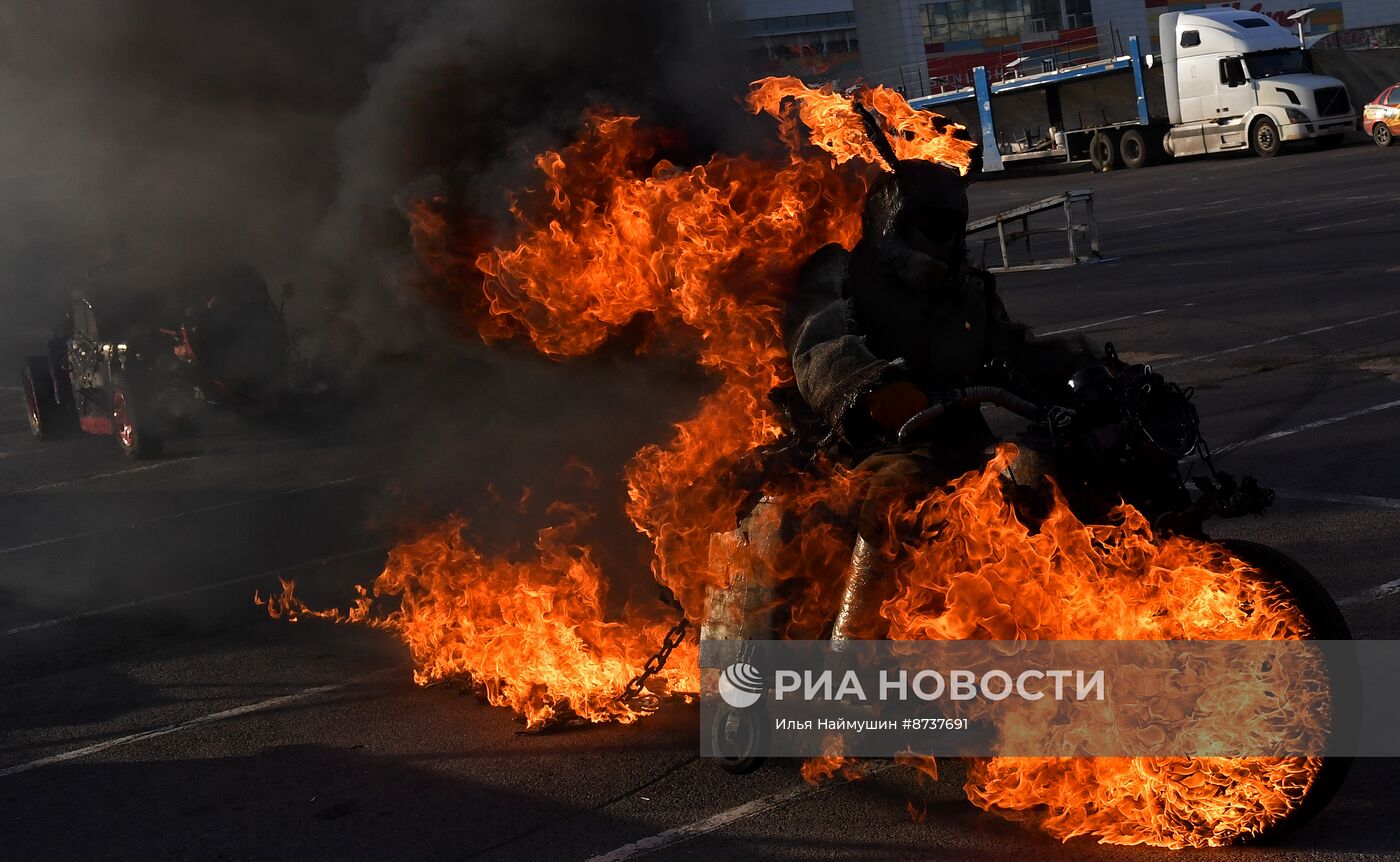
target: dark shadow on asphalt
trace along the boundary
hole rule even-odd
[[[16,859],[102,858],[165,859],[334,858],[338,859],[459,858],[502,835],[578,813],[579,807],[525,797],[499,785],[488,785],[365,750],[296,745],[275,747],[249,757],[62,764],[6,779],[2,798],[11,815],[6,817],[6,856]]]

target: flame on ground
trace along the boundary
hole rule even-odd
[[[844,746],[842,738],[838,735],[830,735],[823,742],[824,755],[804,761],[800,769],[803,779],[810,784],[818,784],[830,781],[838,777],[846,781],[857,781],[866,778],[867,768],[866,762],[843,755]]]
[[[766,393],[791,379],[780,333],[781,309],[801,263],[828,242],[852,247],[859,238],[861,202],[870,183],[886,169],[846,97],[784,78],[755,82],[747,107],[776,117],[787,154],[779,160],[720,156],[686,168],[662,159],[666,135],[603,109],[587,115],[575,143],[536,158],[541,184],[511,200],[515,236],[494,243],[480,220],[445,198],[421,202],[411,209],[412,235],[420,260],[483,339],[524,339],[546,356],[588,355],[638,318],[648,326],[646,345],[690,351],[718,383],[668,443],[644,448],[627,467],[627,514],[654,545],[653,575],[677,596],[691,620],[702,618],[706,589],[725,585],[707,561],[713,536],[731,530],[744,498],[720,479],[741,455],[775,439],[781,428]],[[1125,507],[1112,527],[1080,525],[1062,503],[1034,536],[1017,522],[996,488],[1000,458],[903,514],[902,534],[927,537],[903,553],[898,594],[883,607],[896,638],[1278,638],[1305,634],[1299,614],[1242,564],[1214,546],[1177,539],[1157,541],[1140,515]],[[463,540],[463,521],[452,519],[395,548],[378,580],[345,612],[310,611],[289,585],[267,604],[273,615],[319,615],[391,629],[409,644],[419,683],[466,676],[536,727],[560,716],[630,722],[639,714],[617,696],[668,627],[661,614],[630,608],[619,621],[606,615],[607,580],[568,526],[540,532],[537,560],[520,561],[486,555]],[[1258,831],[1294,806],[1316,773],[1316,760],[1187,760],[988,759],[975,764],[965,790],[974,804],[1014,819],[1028,819],[1059,838],[1090,834],[1105,842],[1180,847],[1223,843]],[[857,95],[882,117],[898,157],[933,159],[967,172],[972,145],[934,114],[911,109],[897,93],[877,88]],[[822,485],[782,491],[799,511],[841,510],[859,476],[841,475]],[[840,560],[839,530],[803,529],[800,559]],[[697,689],[694,647],[657,682],[663,691]],[[837,752],[803,766],[812,781],[859,769]],[[815,581],[840,577],[829,565],[780,574]],[[825,582],[802,594],[815,603],[835,586]],[[932,760],[914,758],[915,766],[936,777]]]
[[[393,630],[405,641],[415,662],[415,681],[421,685],[450,680],[467,680],[481,688],[490,704],[512,708],[535,729],[557,718],[631,722],[645,713],[617,695],[652,653],[669,627],[667,623],[638,622],[640,615],[628,612],[626,622],[605,619],[606,581],[587,550],[572,540],[584,517],[565,510],[566,524],[540,531],[536,547],[538,558],[519,561],[487,557],[463,540],[466,521],[455,517],[392,549],[383,572],[346,612],[310,610],[296,595],[291,581],[266,604],[273,617],[317,616]],[[683,642],[652,690],[659,695],[698,690],[696,644]],[[396,598],[398,606],[387,614],[375,615],[375,601]]]

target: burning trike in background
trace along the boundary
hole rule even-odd
[[[1206,518],[1262,513],[1274,495],[1250,478],[1239,481],[1214,469],[1189,391],[1168,382],[1146,365],[1124,363],[1109,344],[1103,360],[1073,375],[1061,406],[1045,403],[1002,368],[987,369],[992,384],[931,395],[931,405],[899,430],[898,443],[915,446],[952,410],[995,406],[1029,422],[1013,449],[1000,444],[986,465],[929,492],[899,528],[891,515],[889,582],[869,606],[878,614],[865,637],[898,640],[1350,640],[1349,628],[1327,590],[1302,566],[1276,550],[1247,540],[1210,541],[1202,526]],[[1105,841],[1174,847],[1210,846],[1274,835],[1307,821],[1328,803],[1349,769],[1350,759],[1318,756],[1263,758],[978,758],[972,760],[966,793],[977,806],[1041,825],[1060,838],[1092,834]],[[856,567],[839,572],[841,542],[819,539],[822,532],[851,537],[851,512],[812,493],[813,480],[800,476],[812,448],[791,442],[762,453],[762,497],[748,510],[734,533],[714,536],[710,567],[725,587],[708,591],[702,640],[827,639],[848,604]],[[739,774],[757,767],[770,730],[756,714],[718,701],[704,733],[726,769]],[[1320,695],[1336,729],[1354,712],[1325,689]],[[705,662],[701,689],[711,694],[723,687],[720,666]],[[1189,486],[1179,466],[1193,456],[1207,469]]]
[[[74,294],[64,324],[46,344],[46,353],[25,358],[20,382],[31,432],[38,439],[56,438],[77,429],[89,434],[115,437],[126,458],[158,456],[166,438],[186,429],[205,406],[220,406],[250,415],[284,415],[325,399],[331,390],[326,376],[303,358],[296,345],[300,334],[288,331],[280,305],[273,303],[263,277],[248,267],[228,267],[209,271],[168,284],[131,275],[96,277]]]

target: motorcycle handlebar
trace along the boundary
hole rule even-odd
[[[957,405],[970,405],[993,404],[1028,420],[1035,421],[1043,417],[1044,412],[1041,407],[1003,388],[991,386],[975,386],[958,390],[939,402],[916,414],[905,422],[898,431],[898,443],[903,444],[941,419],[950,407]]]

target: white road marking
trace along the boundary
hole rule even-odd
[[[24,450],[17,450],[6,452],[0,452],[0,460],[11,458],[58,451],[60,450],[50,447],[36,447],[36,448]]]
[[[123,529],[129,529],[145,525],[180,519],[191,515],[207,513],[250,503],[266,501],[310,490],[315,490],[356,481],[359,477],[347,477],[321,483],[287,489],[277,492],[234,500],[199,508],[185,510],[173,514],[140,520],[124,524],[112,525],[82,532],[49,538],[14,546],[0,548],[0,555],[36,548]]]
[[[1230,348],[1163,363],[1162,366],[1181,365],[1201,361],[1210,361],[1214,358],[1280,342],[1390,317],[1400,313],[1400,308],[1390,311],[1319,327]]]
[[[1254,438],[1229,444],[1215,451],[1220,454],[1264,442],[1272,441],[1355,418],[1400,407],[1400,400],[1394,400],[1347,412],[1340,415],[1318,420],[1291,428],[1273,432]]]
[[[235,585],[249,583],[294,571],[370,553],[386,551],[385,545],[368,546],[259,573],[150,597],[86,611],[16,627],[0,633],[0,637],[7,637],[64,623],[112,613],[154,603],[196,594]]]
[[[1315,502],[1326,502],[1379,508],[1400,509],[1400,499],[1386,497],[1362,495],[1324,493],[1283,489],[1275,489],[1276,496],[1286,499],[1291,499]]]
[[[1400,593],[1400,578],[1377,586],[1356,594],[1339,599],[1337,603],[1339,608],[1354,607],[1391,596]]]
[[[159,461],[151,464],[114,471],[68,480],[58,481],[16,490],[6,493],[17,494],[68,486],[120,476],[150,471],[176,464],[182,464],[195,460],[194,456],[174,458]]]
[[[720,829],[738,821],[812,793],[823,790],[832,785],[812,785],[802,784],[750,801],[695,822],[674,828],[620,847],[607,853],[590,857],[586,862],[617,862],[646,855]],[[876,774],[893,767],[892,763],[871,764],[866,770],[866,775]]]
[[[1313,232],[1333,228],[1363,223],[1380,219],[1391,219],[1392,217],[1389,213],[1385,213],[1340,222],[1331,222],[1326,224],[1305,228],[1300,228],[1299,232]]]
[[[0,769],[0,779],[39,768],[84,757],[117,747],[200,727],[220,721],[275,708],[340,690],[385,671],[381,670],[340,683],[313,687],[297,692],[213,713],[173,724],[103,741],[92,745]]]
[[[1400,510],[1400,499],[1394,498],[1364,495],[1322,493],[1280,489],[1275,492],[1281,498],[1335,503]],[[1337,604],[1339,608],[1355,607],[1395,595],[1400,593],[1400,578],[1338,599]]]
[[[1211,217],[1220,217],[1238,214],[1248,212],[1257,213],[1257,205],[1248,207],[1225,210],[1218,210],[1212,207],[1203,208],[1203,212],[1208,214]]]
[[[1086,330],[1110,324],[1132,319],[1154,315],[1165,312],[1165,307],[1152,310],[1093,322],[1056,330],[1035,333],[1039,335],[1050,336]]]
[[[1378,496],[1324,493],[1278,489],[1276,495],[1282,498],[1309,501],[1326,502],[1400,510],[1400,499]],[[1365,604],[1400,593],[1400,578],[1357,593],[1337,599],[1338,608],[1354,607]]]
[[[812,785],[800,785],[748,802],[693,823],[674,828],[623,846],[607,853],[590,857],[586,862],[619,862],[651,853],[717,830],[737,821],[791,801],[816,790]]]

